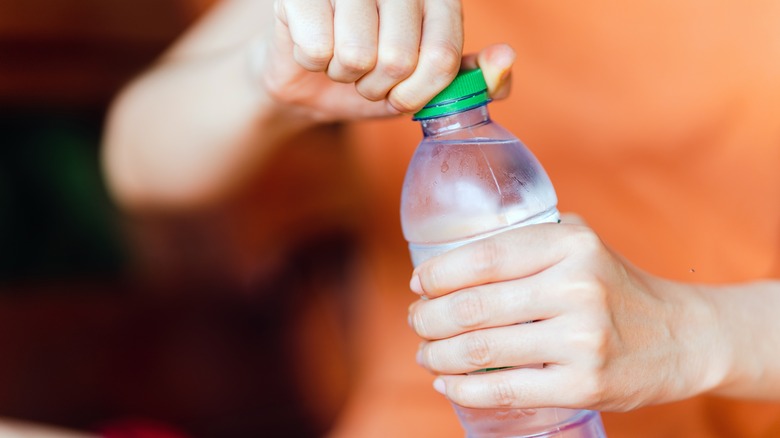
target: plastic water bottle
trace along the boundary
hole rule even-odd
[[[549,177],[533,154],[513,135],[490,119],[487,106],[489,99],[484,78],[480,69],[460,73],[452,83],[414,116],[421,123],[424,137],[418,146],[408,167],[403,186],[401,205],[402,228],[415,266],[434,256],[462,245],[518,227],[545,222],[558,222],[557,197]],[[474,409],[452,404],[469,438],[528,437],[606,437],[599,412],[553,408],[533,409]]]

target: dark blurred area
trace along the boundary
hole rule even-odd
[[[177,217],[127,214],[112,203],[99,167],[100,143],[106,108],[121,86],[147,66],[210,4],[208,0],[0,0],[0,291],[0,416],[95,432],[126,428],[195,437],[319,436],[325,433],[344,399],[349,378],[343,371],[349,356],[344,343],[350,262],[355,248],[353,226],[348,220],[320,220],[315,227],[305,222],[309,216],[345,218],[352,202],[343,196],[346,179],[324,180],[317,170],[334,155],[304,147],[276,158],[281,163],[295,160],[295,170],[279,165],[256,181],[267,193],[252,193],[211,211]],[[297,209],[276,208],[294,198]],[[318,135],[338,135],[336,128]]]

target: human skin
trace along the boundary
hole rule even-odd
[[[420,350],[420,364],[440,376],[435,385],[454,402],[468,406],[571,407],[618,411],[710,393],[741,398],[776,399],[780,393],[780,359],[777,352],[780,330],[775,314],[780,305],[780,285],[775,281],[717,286],[676,283],[648,275],[605,247],[593,230],[583,224],[565,223],[524,228],[470,245],[424,263],[415,270],[411,288],[429,299],[412,304],[409,317],[416,332],[425,339]],[[417,110],[452,79],[461,65],[482,67],[492,96],[505,96],[514,52],[505,45],[489,46],[475,56],[462,58],[462,20],[459,2],[429,0],[381,2],[362,0],[333,1],[340,13],[334,15],[330,0],[224,1],[178,41],[154,66],[126,88],[112,108],[105,139],[104,164],[114,198],[130,209],[193,209],[222,199],[261,168],[269,153],[306,129],[321,124],[391,116]],[[547,363],[544,369],[522,369],[472,376],[461,375],[480,367]]]
[[[676,401],[706,393],[730,397],[765,400],[780,400],[780,323],[775,316],[780,305],[780,282],[768,281],[718,286],[667,281],[642,271],[605,246],[594,231],[578,219],[571,216],[561,224],[542,224],[517,229],[451,251],[416,267],[409,287],[425,297],[409,306],[409,323],[423,339],[417,357],[421,365],[439,375],[433,386],[454,402],[469,407],[564,407],[623,412],[643,406]],[[464,375],[478,369],[511,366],[520,368],[490,373]]]
[[[515,56],[510,47],[499,44],[462,59],[463,31],[460,1],[450,0],[401,0],[395,1],[331,0],[225,0],[184,35],[158,62],[125,89],[112,106],[106,129],[103,163],[111,190],[117,200],[129,209],[193,209],[219,201],[257,172],[270,152],[300,132],[317,125],[375,117],[384,117],[417,111],[452,80],[460,67],[482,66],[492,95],[499,98],[507,94],[509,71]]]

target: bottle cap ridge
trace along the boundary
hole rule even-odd
[[[450,84],[432,99],[421,110],[414,114],[414,120],[419,120],[442,116],[464,111],[478,106],[490,101],[487,91],[487,86],[483,75],[481,69],[460,72]]]

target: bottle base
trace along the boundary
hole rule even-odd
[[[455,410],[468,438],[606,438],[600,415],[597,411],[563,409],[559,408],[529,409],[482,409],[468,408],[453,404]]]

